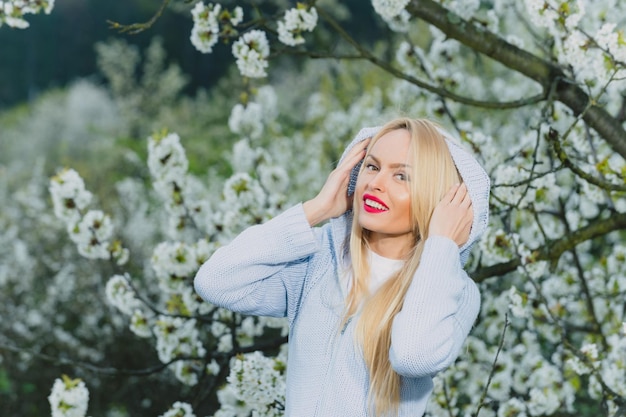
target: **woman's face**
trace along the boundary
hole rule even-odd
[[[406,129],[398,129],[385,134],[376,141],[369,151],[363,162],[363,168],[358,177],[356,187],[354,204],[358,218],[358,224],[363,228],[370,231],[369,238],[370,247],[380,255],[395,258],[402,257],[414,243],[414,239],[411,225],[411,200],[409,183],[412,170],[409,158],[410,134]]]

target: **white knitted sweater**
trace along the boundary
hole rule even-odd
[[[345,329],[340,329],[346,293],[340,277],[343,243],[352,218],[349,212],[321,227],[312,228],[306,219],[302,205],[298,204],[264,224],[248,228],[229,244],[219,249],[200,269],[195,279],[195,290],[206,300],[216,305],[246,314],[289,317],[290,327],[287,374],[286,417],[354,417],[370,415],[367,404],[368,386],[368,371],[353,335],[355,320],[350,321]],[[470,247],[485,228],[489,183],[486,175],[471,156],[458,146],[455,161],[466,183],[474,175],[484,183],[468,185],[475,214],[469,243],[460,250],[451,239],[435,236],[427,239],[419,268],[407,293],[403,308],[394,319],[389,357],[394,370],[402,377],[400,416],[422,417],[433,386],[431,377],[454,362],[478,314],[480,297],[477,287],[462,268]],[[458,157],[481,171],[480,175],[472,171],[464,175]],[[353,143],[373,135],[376,130],[364,129]]]

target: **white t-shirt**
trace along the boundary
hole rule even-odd
[[[404,261],[395,259],[387,258],[380,255],[369,249],[368,250],[368,261],[370,269],[370,279],[369,286],[370,294],[374,294],[393,274],[400,270],[403,265]],[[346,295],[349,291],[352,284],[352,275],[348,265],[343,266],[344,267],[349,279],[345,279],[343,287]]]
[[[392,275],[401,269],[405,261],[401,260],[386,258],[378,254],[371,250],[368,250],[369,255],[368,259],[370,268],[370,294],[374,294]]]

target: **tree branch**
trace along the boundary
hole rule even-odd
[[[447,98],[456,102],[476,107],[492,109],[509,109],[522,107],[540,102],[546,99],[546,94],[540,94],[526,98],[521,99],[508,102],[486,101],[478,100],[456,94],[448,90],[433,85],[418,79],[394,67],[387,62],[378,58],[366,49],[354,39],[327,13],[322,8],[317,8],[319,15],[347,42],[358,51],[359,55],[355,56],[350,56],[350,60],[359,58],[368,61],[387,72],[395,77],[406,81],[443,98]],[[329,54],[321,54],[316,52],[302,51],[289,53],[296,54],[303,54],[311,58],[329,57]]]
[[[563,253],[588,240],[603,236],[612,231],[626,229],[626,213],[616,213],[605,219],[600,219],[560,239],[549,242],[543,247],[534,251],[537,255],[537,261],[545,261],[556,262]],[[479,267],[470,274],[474,281],[481,282],[488,278],[496,276],[500,276],[513,271],[522,264],[519,259],[514,259],[509,261],[485,267]]]
[[[554,129],[550,128],[546,137],[551,144],[555,153],[555,154],[562,164],[578,176],[582,178],[589,183],[597,186],[605,190],[614,191],[626,191],[626,184],[615,184],[596,177],[583,171],[583,170],[574,164],[563,149],[559,140],[558,133]]]
[[[115,29],[122,33],[137,34],[146,30],[150,28],[161,16],[171,0],[162,0],[161,4],[159,8],[155,13],[148,21],[141,23],[125,24],[121,24],[115,21],[107,20],[111,29]]]
[[[547,91],[554,85],[555,99],[561,102],[571,109],[575,116],[585,112],[583,118],[587,124],[599,133],[615,152],[626,158],[626,132],[618,119],[611,116],[604,108],[597,106],[583,90],[575,83],[567,79],[563,71],[559,66],[534,55],[511,44],[480,26],[464,20],[459,16],[432,0],[412,0],[407,7],[407,11],[413,16],[419,18],[441,30],[449,37],[456,40],[474,50],[491,58],[507,67],[536,81]]]

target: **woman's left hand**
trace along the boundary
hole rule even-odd
[[[467,242],[473,220],[473,214],[472,203],[466,185],[463,183],[454,186],[448,191],[437,205],[432,215],[429,227],[429,236],[444,236],[453,240],[459,247]]]

